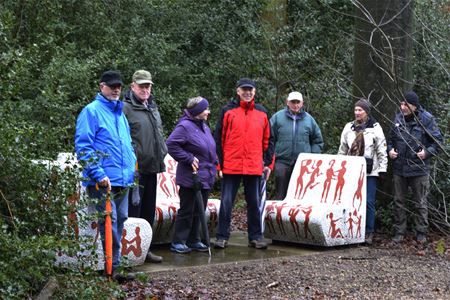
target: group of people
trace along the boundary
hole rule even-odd
[[[303,95],[298,92],[291,92],[286,99],[286,107],[276,113],[270,118],[265,107],[255,101],[256,83],[248,78],[240,78],[236,84],[236,98],[222,108],[213,135],[207,122],[210,113],[208,100],[202,97],[189,98],[185,109],[175,128],[166,141],[158,108],[151,92],[153,84],[151,73],[141,69],[133,74],[130,89],[125,94],[125,101],[120,100],[123,83],[121,74],[116,71],[105,71],[100,78],[99,91],[94,100],[83,109],[77,120],[75,140],[76,153],[83,165],[88,195],[93,198],[99,198],[97,210],[101,212],[105,210],[105,194],[111,192],[113,231],[113,271],[120,265],[120,240],[125,220],[128,216],[144,218],[152,226],[155,215],[157,174],[165,171],[164,158],[168,152],[177,162],[176,182],[179,187],[180,206],[178,210],[170,250],[179,253],[188,253],[192,251],[208,251],[209,241],[200,239],[200,213],[194,200],[200,195],[204,208],[207,204],[208,196],[217,177],[221,178],[221,207],[214,248],[226,249],[230,235],[231,216],[237,192],[242,182],[247,206],[248,245],[257,249],[267,249],[267,244],[263,238],[260,209],[261,193],[261,177],[268,178],[274,168],[276,199],[284,199],[297,157],[300,153],[321,153],[324,144],[320,129],[314,118],[303,109]],[[422,108],[415,92],[408,92],[401,103],[401,112],[396,116],[390,138],[387,144],[381,127],[371,115],[371,104],[366,100],[362,99],[355,103],[355,120],[347,124],[343,130],[338,154],[364,156],[367,163],[367,209],[366,242],[371,243],[374,231],[375,213],[375,196],[378,176],[386,172],[388,154],[393,161],[395,192],[395,241],[400,243],[406,233],[406,212],[405,201],[408,185],[413,188],[413,196],[419,213],[416,223],[417,239],[425,242],[427,230],[427,205],[429,162],[431,157],[437,153],[442,136],[432,115]],[[162,262],[162,257],[155,255],[149,250],[146,259],[152,262]],[[99,219],[100,231],[103,240],[105,228],[103,219]],[[134,185],[133,192],[128,191]]]

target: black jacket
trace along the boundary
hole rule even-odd
[[[159,173],[165,171],[164,159],[167,153],[167,148],[163,134],[162,123],[158,108],[152,96],[151,96],[147,107],[134,97],[133,92],[129,91],[125,95],[124,106],[123,110],[128,120],[130,127],[133,146],[136,153],[138,164],[138,169],[140,174]]]
[[[391,130],[387,149],[388,153],[393,147],[398,153],[398,157],[393,160],[393,171],[395,175],[406,177],[424,176],[429,174],[429,168],[430,158],[438,153],[439,148],[438,143],[442,143],[443,138],[435,119],[429,112],[419,108],[413,116],[405,118],[402,113],[397,114],[394,121],[394,125]],[[416,154],[424,148],[427,157],[422,161]]]

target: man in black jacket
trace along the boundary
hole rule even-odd
[[[428,229],[428,206],[427,199],[429,188],[430,159],[438,153],[439,148],[439,144],[443,142],[443,138],[435,119],[432,115],[421,107],[418,96],[412,91],[405,94],[404,99],[401,103],[401,112],[397,114],[393,123],[387,149],[390,157],[393,161],[394,187],[395,191],[394,198],[394,225],[395,235],[393,239],[394,244],[402,242],[407,229],[406,204],[406,198],[409,186],[412,190],[413,205],[416,211],[415,220],[415,224],[416,238],[419,243],[425,243]]]
[[[123,110],[128,120],[131,131],[131,135],[137,158],[137,165],[139,180],[139,193],[130,193],[129,202],[129,217],[135,217],[142,218],[148,221],[151,226],[153,225],[155,214],[157,187],[157,173],[165,172],[164,158],[167,153],[167,149],[163,135],[162,121],[156,104],[151,93],[153,82],[150,72],[143,70],[138,70],[133,74],[131,88],[125,95],[125,101]],[[149,249],[146,259],[151,262],[162,262],[162,257],[152,254]]]

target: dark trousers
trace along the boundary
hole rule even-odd
[[[411,187],[413,204],[415,211],[414,215],[415,229],[418,233],[426,234],[428,230],[428,205],[427,198],[429,191],[429,180],[428,175],[413,177],[405,177],[394,175],[394,187],[395,191],[394,198],[394,229],[396,234],[405,235],[407,228],[407,213],[409,210],[406,204],[406,199],[408,192],[408,187]]]
[[[180,187],[179,191],[180,201],[180,207],[177,212],[175,223],[175,227],[172,242],[175,244],[193,244],[200,241],[200,219],[196,201],[197,201],[198,192],[191,188]],[[209,190],[201,189],[201,195],[203,203],[203,207],[206,208],[209,194]],[[209,244],[209,241],[203,241],[206,242]]]
[[[140,201],[137,205],[133,205],[131,196],[133,196],[131,192],[128,199],[129,203],[129,212],[128,210],[129,217],[133,217],[142,218],[148,221],[153,228],[153,224],[155,216],[156,201],[157,187],[157,173],[151,173],[153,174],[143,175],[141,173],[139,180],[139,189]]]
[[[232,211],[235,201],[236,195],[242,179],[244,186],[245,199],[247,204],[247,213],[248,237],[250,241],[262,238],[261,217],[259,211],[259,206],[261,198],[260,189],[261,176],[253,175],[238,175],[224,174],[221,183],[221,201],[219,213],[219,223],[216,238],[223,240],[228,240],[230,236],[230,228]]]
[[[275,199],[278,200],[283,200],[286,196],[290,180],[294,167],[294,165],[291,166],[280,162],[276,162],[275,165],[274,171],[275,177],[275,182],[276,194]]]

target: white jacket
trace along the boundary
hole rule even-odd
[[[377,176],[381,172],[386,172],[388,163],[387,154],[387,149],[386,140],[382,129],[379,123],[374,120],[373,121],[369,120],[368,126],[363,130],[364,138],[364,157],[371,158],[373,159],[373,165],[372,172],[366,176]],[[354,121],[346,124],[341,135],[340,146],[338,152],[339,155],[348,155],[351,146],[356,137],[356,131],[353,130]]]

